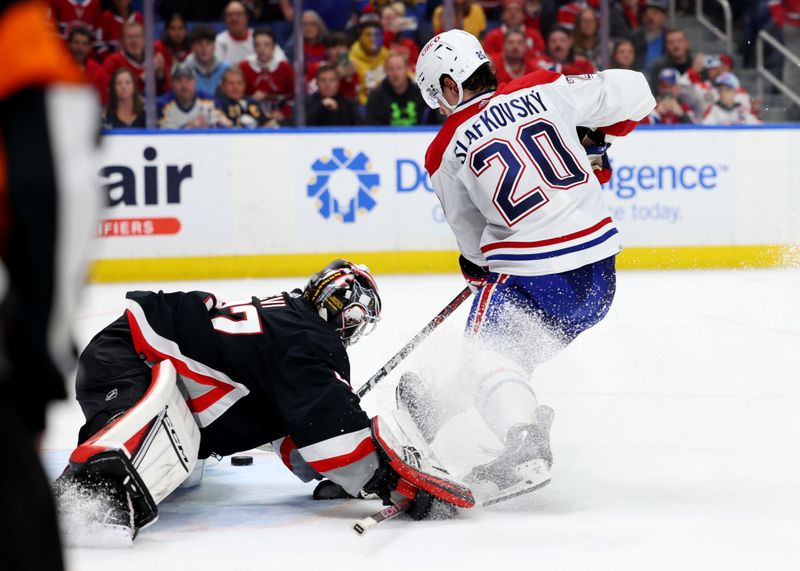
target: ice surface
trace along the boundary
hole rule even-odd
[[[68,549],[67,558],[72,571],[249,570],[320,567],[327,570],[448,569],[637,570],[797,570],[800,566],[800,274],[799,270],[620,273],[617,296],[608,318],[536,371],[538,399],[556,409],[552,438],[555,461],[552,484],[533,495],[444,522],[411,522],[400,518],[380,525],[360,539],[350,529],[351,522],[381,508],[376,502],[312,502],[312,484],[300,484],[272,454],[256,452],[253,467],[232,467],[228,459],[208,470],[202,486],[178,492],[161,506],[161,519],[139,535],[132,549]],[[380,277],[385,315],[376,332],[351,349],[354,382],[364,381],[463,287],[458,276]],[[122,311],[125,289],[207,289],[230,299],[267,294],[303,283],[300,279],[93,286],[79,315],[78,334],[81,345]],[[437,375],[454,368],[467,307],[463,307],[407,361],[408,368]],[[83,419],[76,403],[53,407],[44,458],[52,476],[61,470]],[[364,399],[370,414],[389,410],[401,368]],[[456,438],[461,430],[476,440],[474,449],[498,446],[489,434],[475,438],[477,421],[466,414],[449,428]],[[464,462],[461,456],[436,449],[443,463]]]

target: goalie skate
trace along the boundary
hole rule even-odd
[[[447,419],[438,397],[432,388],[426,384],[420,376],[413,372],[409,371],[402,374],[396,389],[396,400],[398,409],[405,412],[412,420],[424,442],[430,444],[435,438],[437,433]]]
[[[552,408],[540,405],[536,410],[536,424],[517,424],[510,429],[506,438],[506,451],[495,460],[475,467],[465,479],[480,497],[484,498],[480,505],[487,506],[502,502],[540,489],[550,482],[550,469],[552,465],[552,455],[550,450],[549,435],[554,416]]]

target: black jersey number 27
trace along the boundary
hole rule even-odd
[[[542,187],[559,190],[568,189],[588,181],[588,175],[565,144],[555,125],[543,119],[538,119],[519,128],[515,140],[494,139],[471,152],[470,167],[477,178],[491,170],[493,162],[497,159],[502,167],[493,197],[493,203],[510,227],[546,204],[549,200]],[[527,164],[532,162],[543,183],[520,194],[518,187]]]

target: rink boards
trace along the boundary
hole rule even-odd
[[[134,132],[104,137],[104,158],[98,175],[106,205],[100,216],[93,252],[95,281],[283,276],[308,274],[334,257],[349,257],[368,264],[378,273],[455,272],[456,245],[423,167],[425,150],[437,131],[429,129],[361,129],[334,132],[314,129],[259,132]],[[779,126],[747,128],[642,128],[613,144],[614,179],[602,189],[610,212],[620,228],[624,248],[618,267],[629,269],[780,266],[793,261],[800,232],[800,167],[791,152],[800,147],[800,128]]]

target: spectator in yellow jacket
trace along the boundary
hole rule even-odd
[[[454,16],[454,20],[453,25],[455,29],[462,29],[470,33],[480,39],[487,26],[487,21],[485,13],[479,3],[474,0],[453,0]],[[444,6],[439,6],[434,10],[432,18],[434,33],[437,34],[445,31],[444,10]]]
[[[384,78],[384,65],[389,53],[386,47],[382,45],[383,31],[379,21],[373,14],[362,18],[360,24],[358,40],[351,47],[349,58],[356,68],[360,80],[358,88],[358,105],[366,105],[369,93],[378,86]]]

